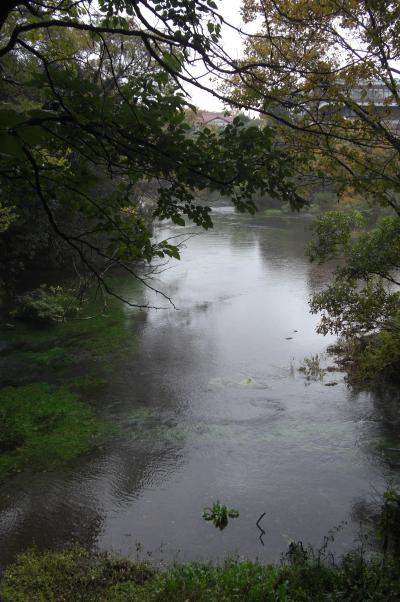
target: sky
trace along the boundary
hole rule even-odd
[[[194,105],[201,109],[213,111],[224,111],[224,106],[222,102],[208,93],[186,83],[185,88],[190,95]],[[247,29],[244,25],[240,14],[241,0],[217,0],[218,11],[224,18],[227,21],[235,26]],[[226,26],[222,26],[222,44],[227,53],[233,58],[240,58],[242,46],[242,41],[239,34]],[[202,80],[205,84],[214,86],[209,77],[204,77]],[[195,73],[197,77],[204,72],[204,69],[197,69]]]

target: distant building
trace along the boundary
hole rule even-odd
[[[375,115],[388,125],[391,129],[396,130],[400,129],[400,107],[394,98],[391,92],[382,80],[374,79],[376,80],[366,81],[361,83],[356,87],[347,92],[352,100],[360,107],[366,110],[369,108],[373,109]],[[343,107],[340,112],[343,116],[351,118],[355,116],[355,112],[349,107]],[[400,80],[397,80],[396,83],[400,93]]]
[[[198,110],[196,115],[195,122],[196,126],[208,126],[225,127],[229,124],[233,122],[235,115],[222,112],[212,112],[204,110]]]
[[[383,106],[389,102],[389,106],[394,102],[389,100],[392,96],[392,94],[383,81],[379,80],[373,80],[368,82],[364,82],[360,85],[352,90],[350,93],[351,98],[360,105],[366,105],[371,103],[377,106]],[[400,85],[400,82],[396,83]]]

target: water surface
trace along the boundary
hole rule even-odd
[[[154,560],[217,560],[233,554],[255,559],[277,560],[293,539],[320,545],[328,531],[342,524],[333,548],[341,554],[352,547],[363,508],[375,490],[382,490],[388,481],[397,479],[396,461],[381,449],[387,439],[399,437],[397,406],[377,396],[352,392],[343,381],[343,374],[331,372],[320,381],[309,382],[297,370],[305,356],[322,354],[333,339],[315,333],[318,317],[308,314],[309,295],[331,281],[331,269],[309,264],[304,255],[309,219],[298,217],[269,218],[241,216],[223,207],[215,215],[215,229],[188,239],[181,261],[171,264],[151,282],[172,296],[177,309],[142,311],[120,306],[118,316],[107,323],[110,334],[117,323],[124,331],[124,347],[107,349],[107,337],[100,332],[98,338],[69,370],[79,375],[96,365],[106,383],[98,386],[90,399],[98,414],[119,427],[103,446],[63,471],[37,473],[25,472],[8,480],[0,489],[0,563],[8,562],[17,552],[33,544],[41,547],[60,547],[72,541],[132,557],[149,555]],[[222,533],[201,518],[203,508],[217,500],[241,511]],[[165,306],[165,299],[125,281],[122,290],[133,301]],[[182,229],[169,226],[157,231],[160,237],[178,235]],[[266,532],[261,542],[255,521],[266,512],[261,524]],[[46,368],[43,378],[50,379],[51,368]],[[92,358],[101,347],[102,358]]]

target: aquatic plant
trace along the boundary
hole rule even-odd
[[[213,503],[213,505],[204,509],[202,516],[204,520],[212,522],[218,529],[223,530],[227,526],[229,518],[235,518],[239,517],[239,511],[235,509],[228,509],[226,505],[222,505],[219,501]]]
[[[16,359],[21,360],[22,362],[44,366],[48,366],[54,364],[62,364],[66,362],[66,353],[64,349],[59,347],[53,347],[44,350],[40,350],[18,351],[15,355]]]
[[[67,463],[93,447],[106,428],[97,420],[91,410],[80,400],[78,396],[66,387],[55,387],[45,383],[35,383],[25,386],[7,387],[0,390],[0,479],[11,473],[19,471],[28,466],[36,470],[54,468]]]
[[[321,367],[321,358],[317,353],[315,356],[305,357],[302,362],[302,363],[298,369],[299,372],[303,373],[307,381],[313,381],[322,380],[326,373],[325,369]]]

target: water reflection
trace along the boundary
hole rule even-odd
[[[136,344],[124,348],[107,372],[108,383],[97,391],[93,402],[101,416],[118,424],[118,431],[104,448],[81,460],[67,472],[18,476],[3,487],[0,496],[1,562],[7,561],[17,551],[35,542],[38,546],[58,546],[72,540],[134,556],[138,540],[158,560],[214,559],[235,553],[252,558],[277,560],[292,538],[319,545],[330,529],[348,519],[348,526],[336,536],[336,551],[348,551],[357,532],[356,504],[368,498],[372,484],[379,488],[398,473],[382,449],[382,441],[399,434],[396,405],[381,395],[352,394],[338,374],[339,385],[325,388],[323,381],[307,385],[297,369],[303,357],[323,353],[330,340],[315,334],[317,317],[309,315],[307,301],[311,292],[329,281],[330,269],[309,264],[304,255],[308,221],[301,218],[268,219],[221,212],[215,219],[215,229],[189,240],[182,259],[153,282],[172,296],[179,310],[149,311],[138,324]],[[201,519],[202,509],[217,500],[240,510],[240,517],[221,533]],[[178,227],[159,230],[159,237],[180,233]],[[148,291],[141,292],[153,306],[161,300]],[[126,281],[124,294],[135,300],[137,293]],[[131,309],[121,311],[128,329]],[[257,520],[265,512],[260,526],[266,531],[261,540]]]

